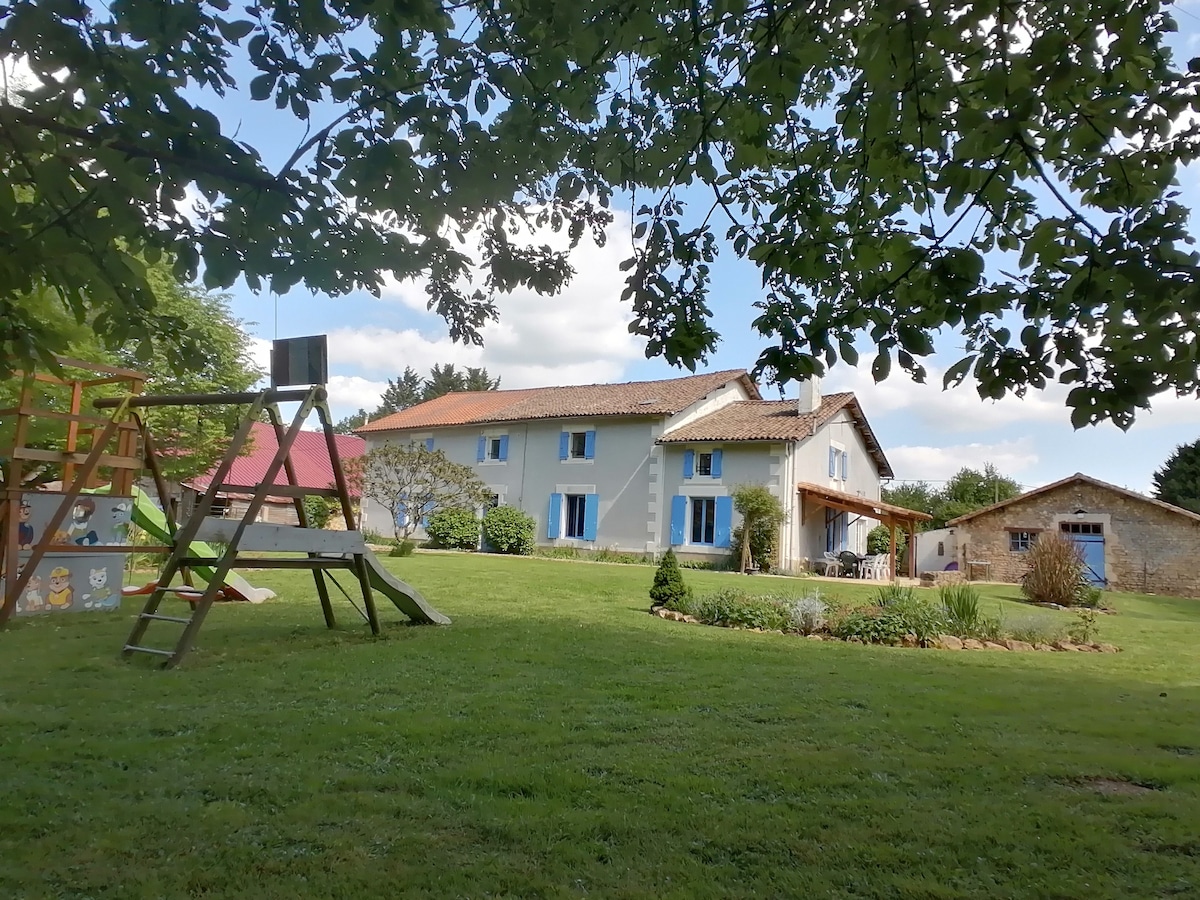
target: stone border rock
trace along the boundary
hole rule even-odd
[[[965,639],[952,635],[944,634],[924,643],[913,634],[905,635],[898,645],[877,645],[948,650],[976,650],[1026,652],[1082,652],[1115,653],[1121,652],[1120,648],[1108,643],[1077,643],[1067,640],[1058,640],[1051,644],[1039,643],[1032,644],[1023,641],[1008,639],[998,642]],[[694,617],[661,607],[651,609],[651,614],[663,619],[693,624],[704,624]],[[825,633],[817,633],[803,636],[810,640],[865,644],[861,638],[854,637],[844,640]],[[749,630],[765,633],[765,629],[757,628]]]

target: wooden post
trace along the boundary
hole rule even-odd
[[[896,519],[890,518],[888,523],[889,527],[890,561],[890,570],[891,580],[895,581],[898,574],[896,570],[897,557],[896,538]]]

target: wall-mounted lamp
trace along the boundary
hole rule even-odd
[[[1078,509],[1073,512],[1077,519],[1082,519],[1087,513],[1087,511],[1083,509]]]

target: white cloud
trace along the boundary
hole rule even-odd
[[[438,332],[432,335],[415,330],[343,329],[330,335],[332,362],[360,367],[363,371],[391,377],[409,364],[424,372],[435,362],[487,367],[489,374],[502,376],[502,386],[513,388],[557,384],[602,382],[619,378],[629,361],[642,357],[645,345],[626,330],[633,313],[619,298],[625,282],[618,264],[629,255],[632,240],[627,219],[620,217],[607,229],[607,242],[602,248],[586,236],[568,257],[576,273],[568,285],[556,296],[545,296],[524,288],[495,297],[500,320],[482,328],[484,347],[466,347],[451,342],[435,316],[427,312],[424,285],[416,282],[393,282],[386,286],[383,294],[428,317]],[[566,235],[540,230],[523,239],[565,250]]]
[[[969,378],[957,387],[946,390],[942,388],[943,369],[927,361],[927,383],[917,384],[899,370],[879,385],[874,382],[870,370],[874,355],[861,357],[858,367],[837,366],[826,380],[823,390],[829,392],[848,390],[856,393],[869,416],[902,411],[935,433],[959,433],[1038,423],[1069,424],[1069,411],[1065,403],[1070,386],[1054,383],[1041,390],[1030,389],[1023,398],[1011,394],[998,402],[979,398],[974,380]],[[1180,424],[1200,424],[1200,402],[1193,396],[1180,397],[1165,392],[1152,399],[1152,412],[1140,412],[1133,428],[1138,429]]]
[[[1012,476],[1017,476],[1034,468],[1040,462],[1031,437],[1023,437],[1018,439],[991,443],[972,443],[949,446],[907,446],[891,447],[884,450],[899,480],[916,480],[943,481],[964,467],[980,469],[987,463],[993,463],[1001,473]]]
[[[335,421],[362,409],[373,411],[378,405],[383,392],[387,387],[386,381],[372,381],[356,376],[343,376],[335,375],[330,377],[327,387],[331,406]]]

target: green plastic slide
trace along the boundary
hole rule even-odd
[[[172,537],[168,529],[165,515],[143,491],[134,487],[133,498],[132,522],[165,545],[172,544]],[[226,576],[223,588],[227,595],[253,603],[260,603],[273,598],[274,592],[265,588],[255,588],[233,571]],[[217,554],[207,543],[193,542],[190,548],[191,555],[201,557],[212,557]],[[213,567],[199,565],[190,567],[191,571],[204,581],[211,581],[215,573]]]

